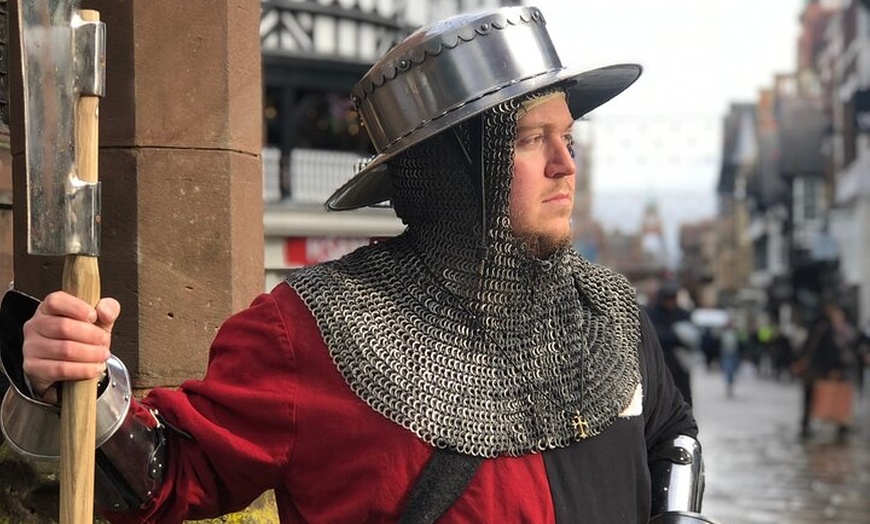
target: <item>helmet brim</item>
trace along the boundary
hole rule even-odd
[[[574,119],[578,119],[620,94],[638,79],[643,69],[637,64],[617,64],[578,73],[576,70],[560,69],[500,86],[461,106],[449,109],[436,118],[420,125],[417,129],[388,146],[362,169],[331,195],[325,205],[330,211],[344,211],[377,204],[390,199],[392,190],[386,163],[390,159],[410,147],[506,101],[555,85],[564,85],[568,94],[568,107]]]

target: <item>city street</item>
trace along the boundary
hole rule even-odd
[[[726,398],[724,384],[718,369],[710,371],[698,366],[693,372],[693,393],[696,416],[700,426],[707,473],[707,487],[703,513],[723,524],[817,524],[821,523],[870,524],[870,392],[866,391],[857,403],[854,431],[842,442],[838,442],[835,427],[815,422],[813,435],[804,442],[798,436],[802,387],[798,382],[778,381],[756,376],[754,369],[744,363],[733,398]]]

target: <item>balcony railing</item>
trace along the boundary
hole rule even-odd
[[[288,158],[282,159],[280,152],[277,148],[267,148],[263,150],[264,188],[264,198],[268,203],[281,201],[294,204],[322,204],[332,193],[352,176],[363,157],[355,153],[297,148],[293,149]]]

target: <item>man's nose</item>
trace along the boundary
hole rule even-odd
[[[554,140],[549,149],[549,156],[545,173],[548,178],[560,178],[568,176],[574,176],[576,173],[576,166],[571,147],[560,140]]]

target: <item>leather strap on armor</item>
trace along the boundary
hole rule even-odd
[[[152,427],[128,413],[117,432],[96,450],[95,487],[95,503],[98,508],[111,511],[119,511],[143,507],[153,496],[162,482],[166,459],[165,428],[153,412],[158,425]]]

